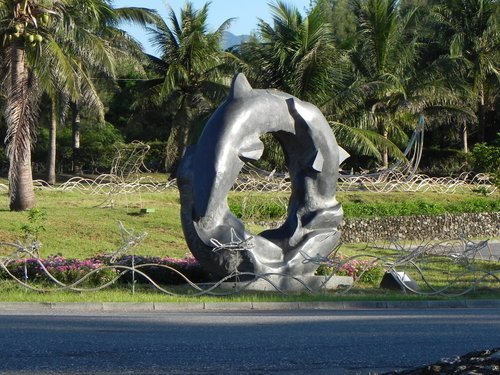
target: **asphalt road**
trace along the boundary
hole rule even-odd
[[[0,374],[254,374],[372,374],[413,367],[473,351],[500,346],[500,309],[448,309],[324,311],[246,311],[143,313],[105,312],[0,312]]]

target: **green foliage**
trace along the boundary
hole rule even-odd
[[[433,147],[423,151],[423,156],[419,168],[422,173],[432,176],[438,176],[442,177],[459,175],[464,172],[468,172],[472,169],[469,164],[467,154],[461,150],[453,149],[445,149]]]
[[[286,214],[288,201],[286,195],[282,194],[277,194],[270,200],[268,194],[259,194],[237,193],[229,196],[228,201],[229,207],[235,216],[244,221],[258,222],[263,221],[274,221],[283,219]]]
[[[266,134],[260,138],[264,145],[264,151],[262,156],[259,160],[254,163],[259,168],[269,171],[275,170],[279,172],[283,172],[287,171],[284,153],[281,146],[277,140],[270,134]]]
[[[166,142],[158,141],[146,142],[151,147],[145,157],[145,164],[147,168],[153,172],[164,172],[164,163],[166,156],[167,150],[167,146]]]
[[[334,274],[338,276],[349,276],[353,277],[355,281],[358,281],[364,284],[375,286],[379,284],[384,274],[384,270],[381,265],[376,262],[368,260],[362,260],[352,259],[343,263],[338,267],[324,265],[320,265],[316,271],[316,275],[328,276]]]
[[[377,265],[375,265],[375,266],[366,270],[360,275],[359,279],[362,283],[369,284],[374,286],[378,286],[380,283],[384,274],[384,270],[381,266]]]
[[[107,123],[95,125],[95,128],[91,126],[82,128],[81,141],[81,160],[85,168],[86,168],[92,171],[109,171],[113,160],[116,155],[116,145],[123,142],[123,138],[117,129],[112,124],[105,122]]]
[[[484,172],[492,174],[495,178],[496,183],[499,184],[500,182],[500,146],[493,145],[489,145],[485,143],[479,143],[474,146],[471,153],[471,159],[474,171],[480,172]]]
[[[45,223],[47,218],[46,212],[37,208],[33,208],[27,211],[27,221],[29,222],[21,226],[21,229],[23,233],[23,240],[26,242],[38,241],[40,233],[46,231]]]
[[[422,193],[339,193],[337,197],[342,204],[345,218],[360,218],[419,215],[441,215],[449,213],[472,213],[500,211],[500,201],[497,196],[485,196],[463,195],[446,196],[442,194]],[[231,210],[237,217],[246,222],[274,221],[284,219],[286,215],[289,195],[283,193],[232,193],[228,198],[228,203]]]
[[[349,218],[363,218],[376,217],[399,216],[426,215],[442,215],[448,213],[468,213],[491,212],[500,211],[500,200],[494,197],[470,197],[456,201],[437,200],[433,200],[422,198],[417,198],[414,200],[402,201],[392,201],[388,198],[385,202],[369,203],[364,201],[354,202],[342,202],[345,216]]]
[[[143,106],[168,108],[172,113],[171,121],[172,125],[168,140],[168,151],[165,165],[168,172],[174,172],[190,140],[195,138],[197,118],[211,112],[225,96],[231,73],[228,74],[227,67],[233,57],[222,50],[221,45],[223,33],[229,26],[232,20],[226,20],[213,32],[208,32],[208,12],[210,3],[208,2],[199,9],[195,9],[192,3],[188,1],[183,5],[179,17],[171,7],[167,23],[160,18],[155,26],[148,29],[153,44],[159,52],[159,58],[149,56],[152,65],[158,75],[148,83],[148,91],[146,97],[141,100]]]

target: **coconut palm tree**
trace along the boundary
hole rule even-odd
[[[31,68],[37,60],[40,54],[40,43],[44,40],[40,33],[45,28],[44,23],[51,14],[60,14],[65,5],[64,1],[47,2],[42,0],[30,2],[23,0],[16,0],[0,3],[0,36],[3,45],[2,52],[2,87],[6,98],[5,117],[8,128],[6,140],[8,157],[10,162],[9,175],[9,197],[11,210],[25,210],[33,207],[35,203],[35,198],[33,189],[31,163],[31,146],[34,138],[40,93],[37,77]]]
[[[346,70],[347,57],[335,48],[332,27],[323,16],[322,8],[324,4],[320,1],[312,8],[307,16],[303,16],[295,6],[281,1],[269,4],[272,16],[272,25],[260,19],[257,37],[241,45],[237,50],[241,57],[247,64],[246,72],[250,79],[254,81],[255,86],[276,88],[308,101],[320,105],[335,87],[339,85],[341,72]]]
[[[351,87],[357,82],[353,77],[349,52],[336,46],[335,26],[327,21],[331,18],[330,2],[326,0],[316,0],[307,15],[303,16],[296,7],[281,1],[277,1],[270,5],[273,16],[273,24],[260,21],[257,35],[236,48],[238,55],[246,64],[244,68],[247,75],[256,87],[273,87],[292,94],[304,100],[310,101],[320,107],[332,126],[340,144],[361,153],[379,156],[378,145],[383,144],[396,155],[402,156],[401,151],[391,142],[384,139],[371,129],[356,129],[349,124],[350,116],[345,116],[363,105],[360,94]],[[279,169],[283,169],[285,165],[280,146],[269,137],[263,138],[266,148],[263,158]]]
[[[102,31],[104,20],[113,20],[109,23],[116,25],[118,19],[107,1],[99,0],[59,0],[55,1],[43,0],[34,1],[17,0],[0,4],[0,36],[4,47],[1,55],[3,78],[2,87],[6,97],[5,115],[8,126],[6,141],[10,163],[9,174],[9,197],[11,210],[24,210],[33,207],[35,203],[32,180],[31,163],[31,148],[34,138],[38,112],[38,101],[42,92],[48,93],[54,103],[60,98],[61,93],[74,100],[79,99],[99,106],[100,101],[93,86],[90,73],[93,67],[112,75],[113,69],[113,55]],[[132,19],[144,17],[140,11],[133,10],[124,18]],[[55,140],[55,128],[57,116],[53,114],[52,139]],[[57,106],[53,104],[54,112]]]
[[[401,16],[398,5],[399,0],[369,0],[357,2],[358,30],[358,39],[352,55],[354,79],[349,90],[359,97],[357,106],[347,117],[344,121],[362,129],[370,129],[376,131],[386,139],[382,144],[382,158],[384,167],[388,168],[390,139],[397,142],[404,142],[406,138],[405,130],[402,125],[410,120],[409,116],[411,104],[410,98],[414,85],[415,70],[419,56],[417,46],[418,36],[416,32],[414,11],[408,12],[405,16]],[[393,152],[398,150],[392,148]]]
[[[257,33],[254,37],[233,49],[243,63],[243,69],[254,87],[275,88],[322,107],[334,93],[344,85],[343,79],[349,67],[348,55],[335,47],[332,25],[325,18],[327,1],[319,0],[312,6],[307,15],[303,16],[297,7],[282,1],[276,1],[269,4],[272,17],[272,23],[260,20]],[[269,135],[263,138],[265,149],[261,166],[267,168],[271,167],[281,169],[286,168],[281,146]]]
[[[500,28],[498,18],[500,13],[498,1],[492,0],[446,0],[434,7],[433,12],[435,19],[439,22],[436,31],[447,39],[450,57],[462,63],[462,68],[452,80],[461,84],[461,93],[468,93],[464,102],[471,101],[476,103],[472,105],[476,115],[479,133],[477,138],[481,142],[485,140],[486,114],[488,105],[493,108],[500,92]],[[469,121],[464,120],[464,126],[463,130],[465,134],[464,145],[468,144],[466,136],[471,119],[469,116]],[[455,78],[461,78],[460,82]],[[453,73],[457,73],[456,69]]]
[[[167,171],[174,172],[190,139],[196,132],[194,125],[197,118],[211,111],[222,99],[225,95],[232,73],[224,69],[232,55],[221,50],[221,44],[223,33],[230,25],[231,19],[226,20],[214,31],[208,31],[207,19],[210,3],[206,3],[201,9],[195,9],[189,1],[182,7],[179,18],[171,7],[169,11],[168,23],[163,20],[159,21],[155,27],[149,28],[152,43],[160,53],[160,57],[149,56],[158,78],[148,82],[149,89],[145,97],[150,98],[151,104],[169,108],[173,114],[172,125],[167,147],[167,157],[165,165]]]
[[[62,121],[70,105],[72,110],[72,120],[74,139],[74,153],[79,147],[79,108],[83,105],[94,110],[98,115],[100,122],[104,122],[104,110],[92,77],[114,78],[116,61],[120,59],[124,59],[137,61],[142,54],[142,50],[139,44],[126,33],[117,27],[120,21],[127,21],[136,23],[145,27],[157,21],[158,17],[156,12],[149,9],[132,7],[122,8],[113,8],[108,0],[86,0],[73,2],[66,7],[68,22],[68,27],[52,34],[56,37],[56,44],[62,46],[69,61],[66,65],[71,67],[70,71],[66,70],[60,75],[73,87],[66,87],[62,84],[49,79],[46,92],[50,93],[53,104],[53,112],[51,118],[49,157],[47,165],[47,181],[50,185],[55,183],[56,139],[57,123]],[[71,80],[67,79],[70,74],[75,75]]]

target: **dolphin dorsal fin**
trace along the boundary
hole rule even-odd
[[[345,160],[350,157],[350,155],[346,150],[339,146],[338,145],[339,153],[339,165]]]
[[[230,98],[231,97],[235,99],[241,98],[247,96],[252,90],[252,88],[248,81],[246,77],[243,73],[239,73],[234,76],[231,86],[230,94]]]

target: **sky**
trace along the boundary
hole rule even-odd
[[[236,18],[228,30],[232,33],[236,35],[248,34],[256,29],[259,17],[268,22],[272,21],[268,3],[272,0],[212,0],[209,9],[209,18],[208,22],[211,30],[215,30],[219,26],[228,18]],[[173,8],[178,16],[180,11],[186,0],[113,0],[114,7],[145,7],[155,9],[166,19],[167,14],[169,7]],[[148,42],[147,36],[142,28],[123,24],[123,28],[143,44],[147,53],[154,53]],[[310,0],[289,0],[285,3],[291,4],[298,8],[302,13],[308,7]],[[196,10],[200,8],[208,1],[204,0],[191,0]]]

